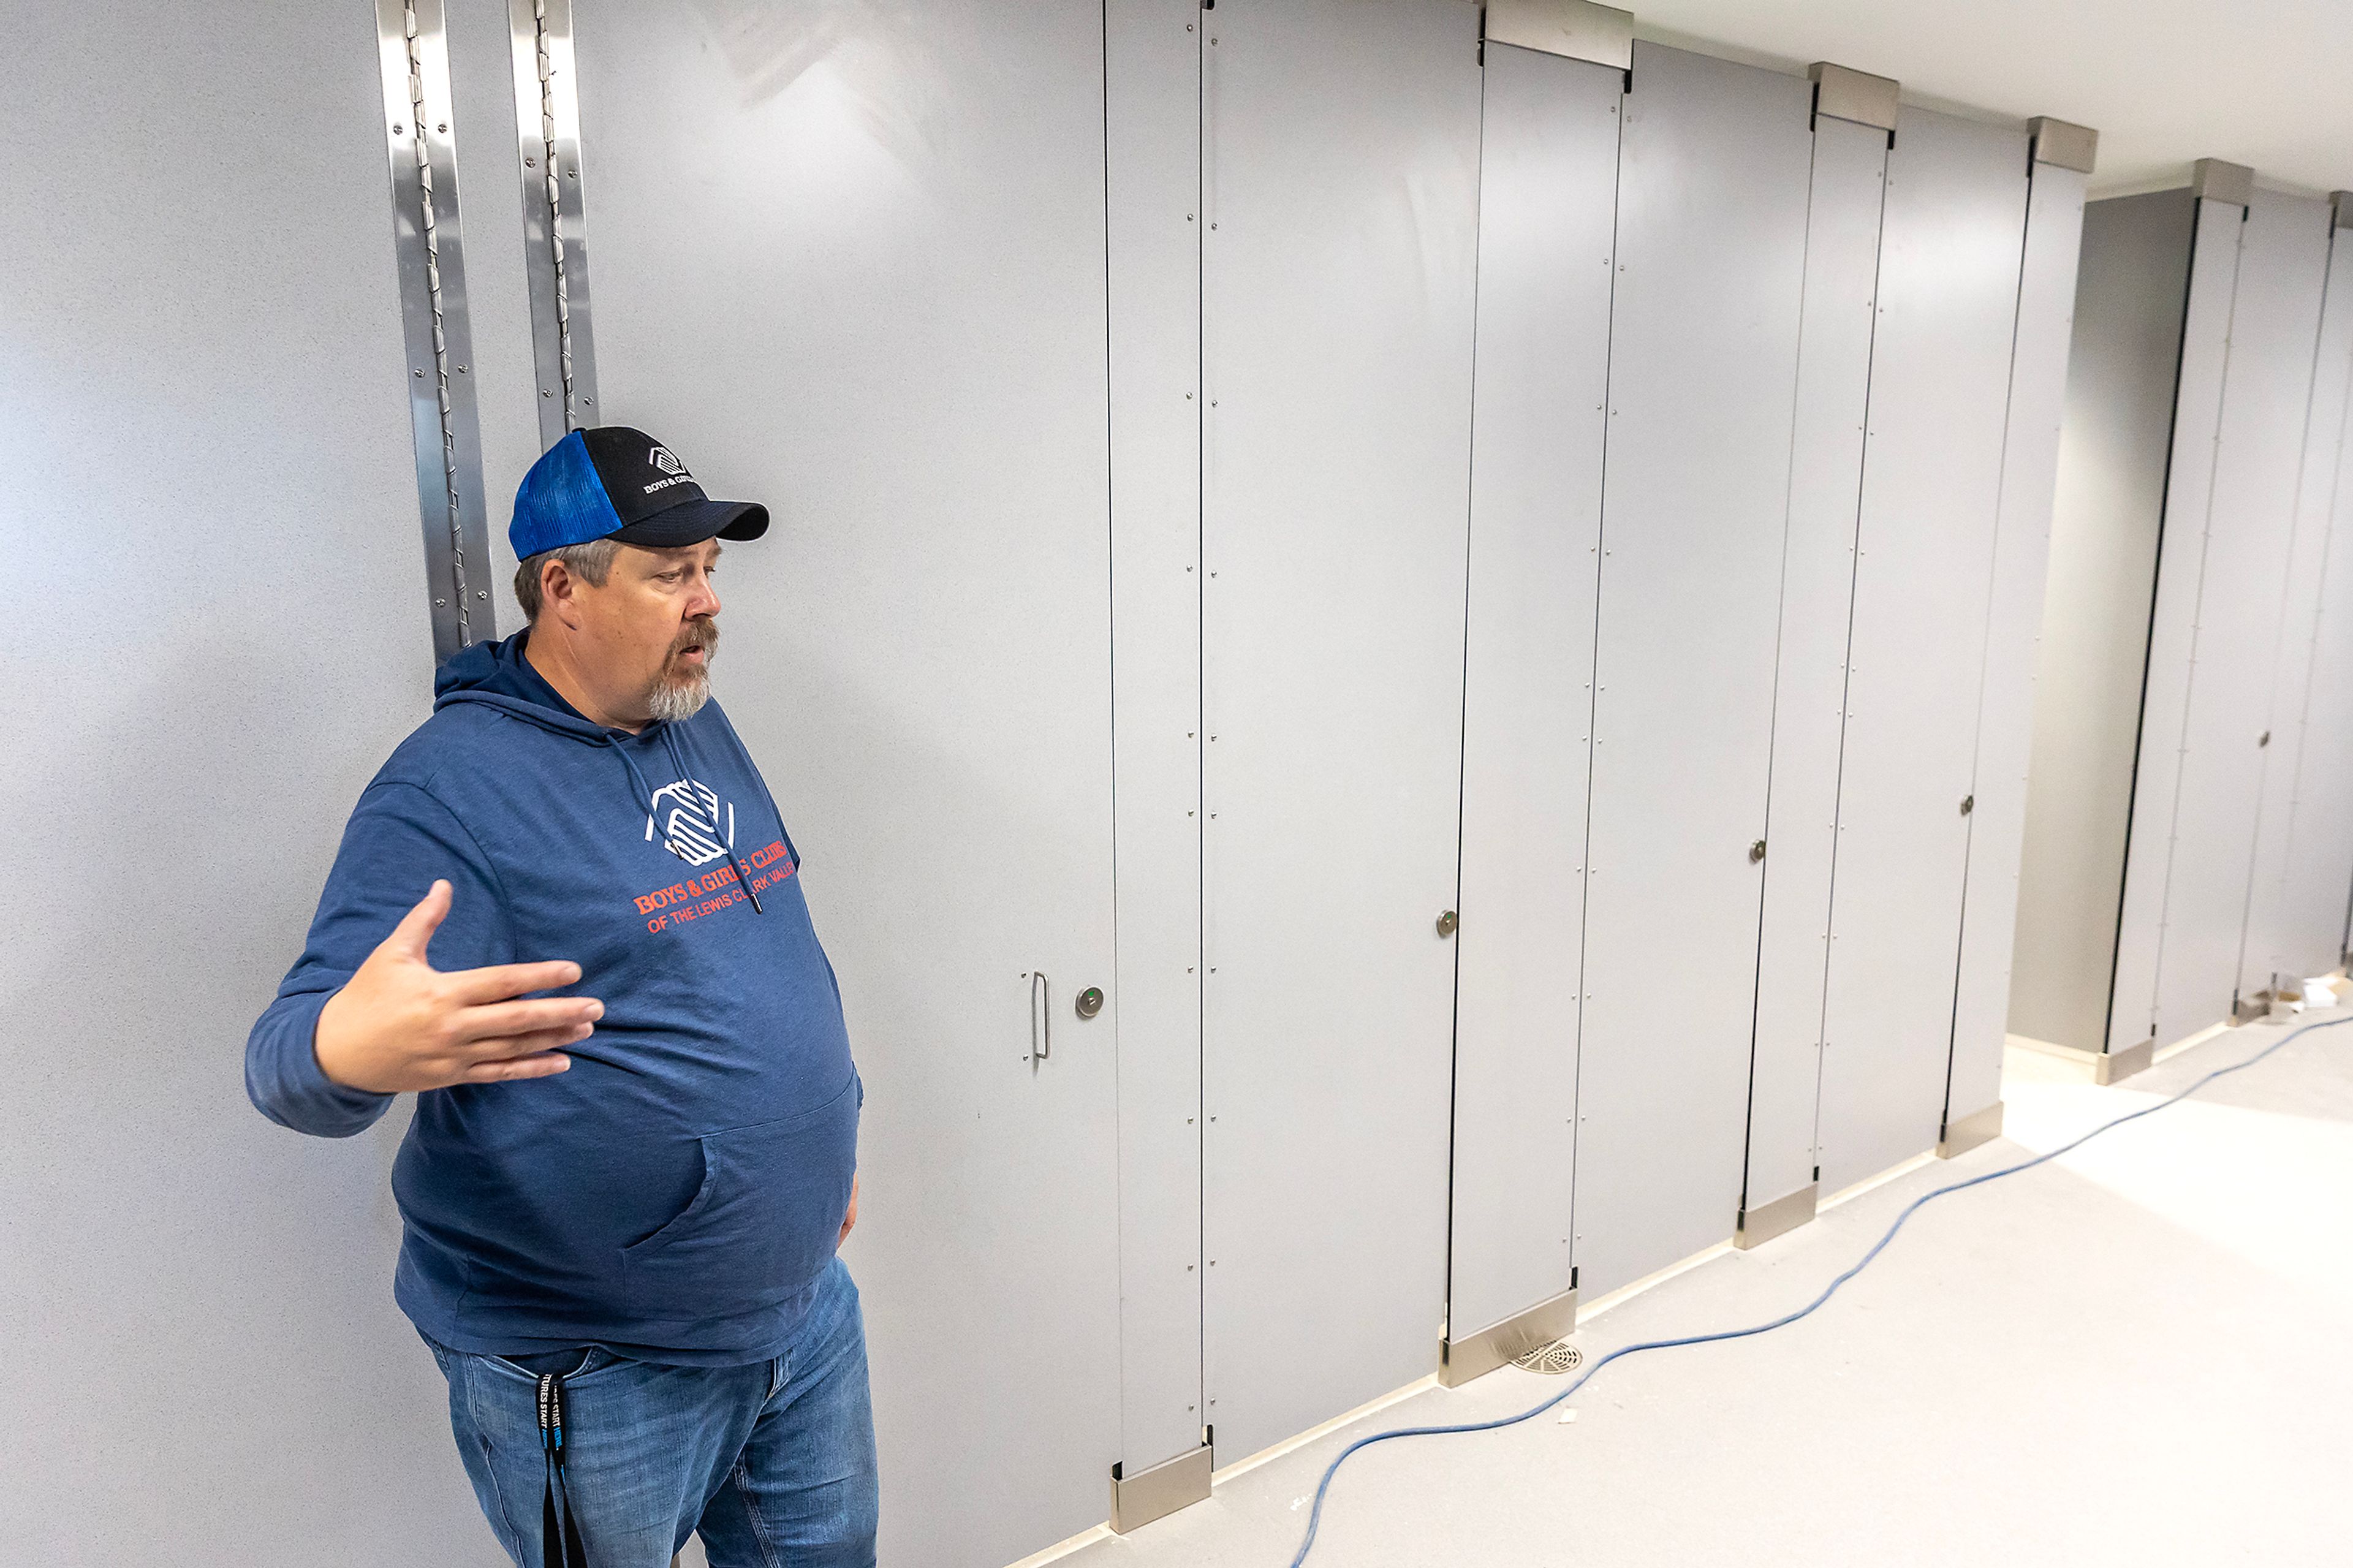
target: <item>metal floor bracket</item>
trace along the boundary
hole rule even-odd
[[[1122,1535],[1209,1497],[1214,1462],[1214,1447],[1206,1443],[1196,1449],[1129,1476],[1116,1464],[1112,1471],[1110,1528]]]
[[[2101,1085],[2110,1085],[2142,1071],[2152,1065],[2156,1043],[2152,1037],[2122,1050],[2100,1054],[2094,1064],[2094,1083]]]
[[[1950,1159],[1983,1145],[2000,1135],[2003,1128],[2004,1102],[1998,1100],[1980,1110],[1948,1122],[1935,1152],[1940,1159]]]
[[[1751,1249],[1810,1222],[1817,1215],[1819,1182],[1751,1210],[1742,1210],[1736,1221],[1735,1246],[1741,1250]]]
[[[1443,1387],[1458,1387],[1526,1353],[1567,1336],[1575,1330],[1577,1290],[1573,1288],[1482,1331],[1458,1341],[1441,1338],[1439,1379]]]

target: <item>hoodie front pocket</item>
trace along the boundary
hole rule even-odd
[[[630,1311],[640,1318],[659,1321],[688,1321],[735,1316],[776,1305],[811,1284],[833,1256],[854,1173],[859,1108],[855,1077],[830,1101],[798,1116],[704,1134],[699,1139],[703,1178],[687,1207],[649,1237],[621,1250],[623,1274]]]

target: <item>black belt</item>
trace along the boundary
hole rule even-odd
[[[569,1503],[565,1474],[563,1377],[553,1373],[539,1375],[537,1391],[539,1426],[547,1469],[543,1509],[543,1568],[589,1568],[586,1547]]]

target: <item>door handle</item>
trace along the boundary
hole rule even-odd
[[[1048,976],[1042,970],[1030,973],[1031,987],[1030,999],[1032,1042],[1031,1061],[1043,1061],[1050,1058],[1051,1025],[1050,1013],[1050,984]]]

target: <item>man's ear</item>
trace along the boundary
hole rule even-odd
[[[541,567],[541,593],[543,611],[558,619],[569,628],[576,629],[581,622],[578,594],[583,583],[559,557],[551,556]]]

